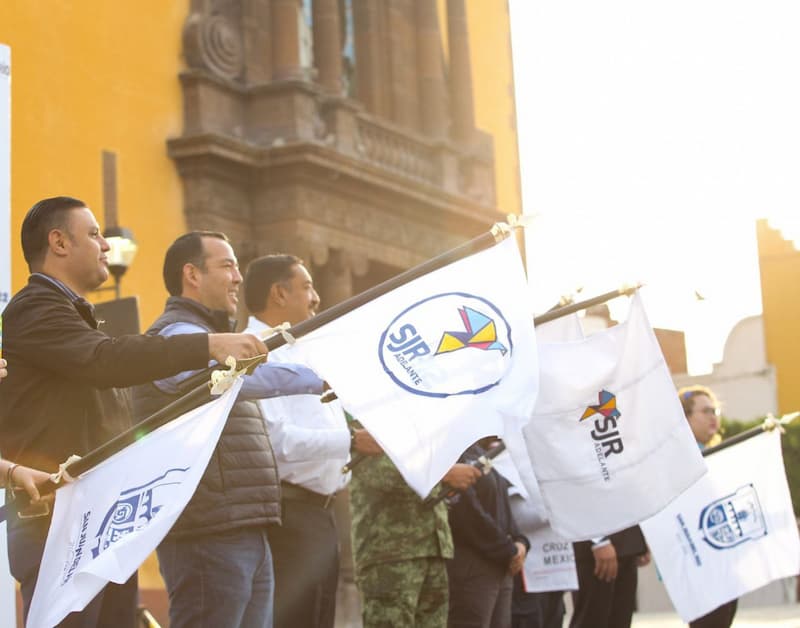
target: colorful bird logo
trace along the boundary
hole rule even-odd
[[[605,417],[619,418],[622,415],[616,406],[616,396],[612,393],[606,390],[602,390],[599,394],[599,403],[596,405],[591,405],[586,408],[580,420],[581,422],[595,414],[600,414]]]
[[[448,331],[444,332],[440,341],[435,355],[453,352],[462,349],[471,347],[486,351],[493,350],[500,351],[502,355],[506,355],[507,349],[502,343],[497,341],[497,333],[494,320],[487,316],[471,308],[464,306],[458,310],[466,331]]]

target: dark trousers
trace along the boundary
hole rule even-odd
[[[618,573],[616,579],[611,582],[603,582],[594,575],[594,561],[576,561],[579,590],[573,593],[574,612],[569,628],[630,628],[634,609],[638,575],[635,555],[618,559]]]
[[[738,600],[732,600],[709,613],[693,621],[689,624],[690,628],[729,628],[733,621],[737,608]]]
[[[269,540],[272,552],[275,577],[275,591],[274,628],[332,628],[334,624],[339,568],[338,538],[332,509],[319,499],[310,501],[284,497],[282,504],[282,525],[269,528]]]
[[[26,621],[33,595],[49,527],[50,519],[46,518],[32,520],[22,523],[11,516],[7,537],[9,561],[11,573],[20,584],[23,603],[23,616]],[[83,611],[70,613],[58,626],[65,628],[90,628],[111,626],[122,628],[135,628],[138,599],[138,579],[136,572],[128,581],[121,585],[109,583],[89,603]]]
[[[512,577],[507,570],[487,560],[470,547],[456,546],[454,558],[448,562],[448,577],[450,585],[450,596],[448,626],[452,628],[511,628]]]
[[[514,584],[512,598],[512,628],[562,628],[565,611],[562,591],[532,592],[525,592],[522,583],[522,579],[519,574],[514,579]]]

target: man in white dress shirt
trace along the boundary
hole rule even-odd
[[[370,455],[381,454],[381,449],[366,431],[349,429],[339,402],[322,404],[318,395],[298,395],[260,401],[277,461],[282,491],[282,526],[270,528],[269,536],[275,574],[274,628],[316,627],[333,628],[339,565],[338,539],[332,508],[334,496],[346,483],[348,478],[340,471],[349,458],[351,449]],[[246,331],[256,334],[285,322],[294,325],[315,315],[319,302],[310,274],[299,258],[289,255],[269,255],[250,262],[244,282],[245,302],[251,314]],[[288,345],[270,353],[270,362],[292,361],[292,349]]]

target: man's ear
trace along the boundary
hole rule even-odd
[[[199,285],[199,278],[200,270],[194,265],[188,262],[184,264],[182,271],[182,284],[195,288]]]
[[[268,296],[270,301],[274,303],[280,307],[284,306],[286,302],[286,291],[284,286],[280,282],[276,282],[271,285],[269,294]]]
[[[48,234],[48,247],[51,252],[58,257],[62,257],[66,256],[68,252],[69,236],[64,230],[58,229],[52,229]]]

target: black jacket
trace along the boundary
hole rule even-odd
[[[171,338],[160,338],[135,335],[112,338],[97,329],[97,324],[86,302],[76,303],[58,287],[42,277],[33,275],[26,286],[13,297],[3,313],[3,356],[8,360],[8,376],[0,385],[0,451],[3,457],[28,466],[53,471],[72,454],[84,455],[130,426],[130,413],[124,392],[116,389],[170,376],[185,370],[203,367],[208,363],[208,343],[206,334],[194,334]]]
[[[618,558],[641,555],[647,553],[647,546],[639,526],[633,526],[611,535],[608,537],[615,549]],[[594,562],[594,555],[591,549],[592,545],[592,541],[582,541],[573,544],[576,561]]]
[[[461,494],[456,502],[450,508],[449,519],[455,546],[455,554],[459,555],[459,548],[465,546],[474,550],[485,559],[504,570],[508,568],[511,559],[518,552],[514,542],[521,542],[528,550],[530,546],[528,539],[520,533],[512,516],[508,494],[509,482],[495,470],[491,469],[489,473],[479,478],[476,483]],[[474,445],[461,457],[460,462],[471,462],[486,452]]]
[[[174,539],[249,527],[280,523],[280,486],[275,459],[266,429],[266,425],[257,403],[252,401],[237,401],[232,408],[218,443],[195,493],[169,534]],[[155,335],[170,324],[178,322],[192,323],[210,331],[230,331],[230,324],[223,312],[212,312],[194,300],[180,297],[169,297],[163,313],[146,333]],[[178,397],[166,394],[151,383],[133,389],[134,416],[137,421],[143,420]]]

